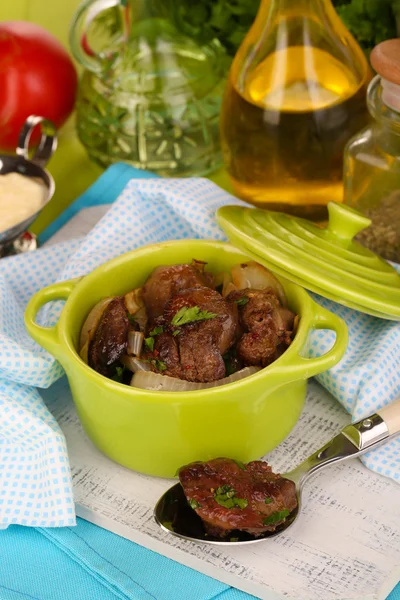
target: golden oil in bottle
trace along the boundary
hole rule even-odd
[[[221,137],[225,163],[235,192],[241,198],[257,206],[288,212],[313,219],[325,219],[326,205],[330,200],[343,201],[342,168],[344,147],[349,138],[367,123],[368,116],[365,97],[370,74],[366,68],[362,77],[324,49],[308,45],[294,45],[272,52],[243,78],[238,68],[232,67],[225,94],[221,119]]]

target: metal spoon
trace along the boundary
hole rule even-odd
[[[334,463],[356,457],[395,437],[400,431],[400,399],[394,403],[367,418],[347,426],[337,435],[293,470],[281,476],[295,482],[298,505],[285,521],[272,532],[265,532],[258,538],[246,532],[234,531],[228,539],[215,538],[207,534],[200,518],[187,502],[181,484],[177,483],[165,492],[156,505],[154,512],[155,520],[163,530],[176,536],[187,540],[204,543],[222,545],[255,543],[277,535],[288,529],[295,521],[301,511],[301,495],[305,482],[313,475],[322,469]]]

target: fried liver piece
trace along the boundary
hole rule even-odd
[[[182,290],[199,286],[214,288],[214,278],[212,274],[204,271],[205,262],[193,260],[192,264],[183,264],[168,266],[160,266],[154,269],[146,281],[142,289],[142,296],[146,307],[148,318],[150,322],[162,315],[166,304],[171,297]]]
[[[207,533],[215,537],[226,537],[236,530],[245,531],[257,537],[267,531],[274,531],[290,514],[298,506],[294,483],[274,473],[265,461],[253,461],[246,464],[227,458],[218,458],[205,462],[194,462],[179,469],[179,479],[188,502],[202,520]]]
[[[127,352],[128,338],[128,331],[132,326],[128,319],[123,297],[115,297],[108,305],[103,313],[95,333],[89,345],[88,356],[88,364],[99,373],[108,377],[112,377],[115,371],[116,365],[123,354]]]
[[[279,357],[290,344],[293,331],[295,314],[288,309],[282,306],[274,290],[269,288],[259,290],[248,288],[231,292],[227,297],[227,302],[237,304],[239,311],[239,320],[243,333],[237,344],[237,355],[247,367],[252,365],[265,367]]]
[[[200,382],[213,381],[225,377],[225,364],[222,356],[233,345],[237,338],[238,316],[236,306],[228,303],[219,293],[207,287],[196,287],[180,291],[169,299],[165,307],[162,319],[156,319],[157,326],[162,328],[162,333],[154,337],[155,341],[153,353],[146,358],[155,358],[154,371],[161,363],[164,367],[163,374],[189,381]],[[174,318],[179,312],[186,309],[193,309],[213,315],[212,318],[190,321],[181,325],[174,325]]]

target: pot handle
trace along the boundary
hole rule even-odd
[[[293,358],[288,357],[285,352],[277,362],[275,366],[274,372],[286,372],[290,369],[290,378],[294,380],[303,379],[307,379],[331,368],[339,362],[345,353],[348,343],[348,330],[344,320],[326,309],[315,303],[314,314],[309,325],[309,331],[315,329],[324,329],[333,330],[336,334],[336,339],[332,348],[322,356],[309,358],[298,355],[297,357],[296,364],[292,364]]]
[[[26,329],[33,339],[49,352],[57,358],[60,353],[60,346],[58,328],[58,322],[53,326],[49,327],[41,326],[36,323],[36,316],[42,306],[52,301],[68,299],[71,293],[80,279],[81,278],[61,282],[44,288],[35,294],[30,300],[26,308],[24,317]]]

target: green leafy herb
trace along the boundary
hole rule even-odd
[[[155,366],[155,368],[160,371],[165,371],[167,368],[166,364],[162,361],[158,359],[155,359],[150,362]]]
[[[153,352],[155,342],[154,337],[162,333],[163,331],[163,327],[161,326],[157,326],[149,333],[149,337],[145,338],[144,341],[147,348],[152,352]]]
[[[201,507],[200,503],[197,500],[193,499],[189,499],[188,502],[191,508],[195,510],[196,509]]]
[[[271,504],[273,501],[273,499],[269,497],[266,497],[265,500],[265,504]]]
[[[245,472],[246,468],[243,462],[236,460],[234,460],[234,461],[240,469],[244,470]]]
[[[112,380],[122,383],[123,375],[126,369],[125,366],[117,366],[116,368],[116,372],[112,378]]]
[[[246,305],[249,301],[249,298],[246,296],[242,296],[242,297],[234,301],[238,306],[242,306]]]
[[[231,497],[235,495],[235,490],[229,486],[227,485],[223,485],[225,486],[218,487],[215,492],[216,495],[226,495],[227,497]]]
[[[236,349],[235,345],[223,355],[223,358],[225,366],[226,376],[233,374],[241,368],[240,363],[237,357]]]
[[[144,339],[145,344],[148,349],[152,352],[154,349],[154,341],[155,343],[154,337],[148,337]]]
[[[161,326],[156,326],[150,333],[149,335],[152,337],[153,337],[162,333],[163,333],[163,327]]]
[[[129,323],[133,325],[136,324],[135,316],[129,313],[127,313],[127,316]]]
[[[176,329],[173,333],[173,335],[174,337],[180,334],[181,333],[181,329]]]
[[[396,26],[396,18],[398,21],[400,14],[400,5],[399,0],[334,0],[333,3],[339,15],[345,24],[350,30],[366,53],[368,55],[375,45],[386,39],[397,37]]]
[[[178,327],[192,322],[210,319],[214,318],[218,315],[216,313],[212,313],[206,310],[202,310],[197,306],[193,306],[191,307],[183,307],[176,313],[171,321],[171,324]]]
[[[214,494],[214,498],[217,503],[226,508],[238,508],[243,509],[247,507],[248,503],[247,499],[237,498],[235,490],[227,485],[221,486],[223,487],[218,487]]]
[[[286,517],[290,515],[290,511],[286,509],[285,509],[281,511],[277,511],[273,513],[268,517],[263,520],[263,524],[266,525],[274,524],[285,519]]]

